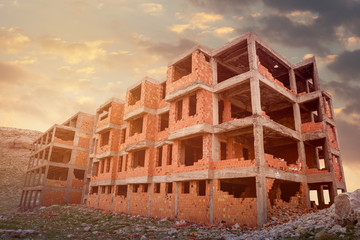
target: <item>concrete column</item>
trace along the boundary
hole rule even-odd
[[[254,140],[255,160],[255,165],[257,174],[256,177],[256,183],[257,205],[257,223],[258,227],[262,227],[267,221],[267,194],[266,189],[265,166],[264,150],[263,133],[263,127],[256,118],[253,127]]]
[[[325,203],[324,202],[323,186],[322,185],[318,187],[317,191],[319,206],[321,208],[323,208]]]
[[[217,62],[215,58],[211,58],[210,61],[212,71],[213,77],[213,85],[216,85],[218,83],[217,74]]]
[[[215,180],[211,179],[209,181],[209,223],[212,224],[214,223],[214,215],[213,208],[214,210],[213,199],[213,181]]]
[[[319,78],[317,69],[317,65],[315,60],[314,58],[313,67],[313,79],[314,87],[315,91],[319,90],[320,88]]]
[[[148,217],[152,216],[151,215],[151,198],[153,190],[152,191],[154,183],[150,183],[149,186],[149,192],[148,196],[149,194],[148,201]]]
[[[129,214],[130,208],[131,193],[131,185],[129,184],[126,186],[128,187],[127,196],[128,196],[127,201],[127,214]]]
[[[28,192],[30,192],[27,204],[27,209],[31,209],[31,204],[33,193],[32,189],[31,191]]]
[[[178,206],[178,196],[179,182],[174,182],[175,186],[175,202],[174,215],[174,219],[177,220]]]
[[[289,71],[289,77],[290,85],[290,89],[296,93],[297,93],[297,89],[296,80],[295,73],[293,68],[292,67]]]
[[[334,180],[333,182],[329,184],[329,193],[330,201],[330,205],[334,203],[334,200],[337,195],[337,190],[336,183]]]
[[[112,188],[113,188],[112,191],[113,189],[112,193],[112,197],[111,202],[110,211],[113,211],[113,206],[115,198],[116,185],[113,185]]]
[[[260,90],[259,79],[253,78],[251,78],[250,81],[251,96],[252,114],[262,115],[261,104],[261,99]]]
[[[257,71],[258,70],[257,65],[257,59],[256,48],[255,39],[253,35],[250,35],[250,36],[247,41],[248,41],[248,55],[249,65],[250,71],[253,70]]]
[[[303,183],[305,184],[306,199],[306,202],[307,208],[311,208],[310,193],[309,187],[307,183],[308,182]]]

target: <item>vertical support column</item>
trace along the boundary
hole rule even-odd
[[[249,66],[251,72],[253,70],[256,71],[258,70],[257,62],[256,45],[254,36],[251,34],[250,34],[247,40],[248,54]]]
[[[116,187],[115,183],[112,187],[113,188],[112,191],[113,189],[112,193],[112,197],[111,202],[110,211],[113,211],[113,207],[115,198]]]
[[[49,169],[50,158],[51,158],[53,146],[50,146],[49,152],[47,160],[47,164],[45,168],[44,181],[43,179],[41,194],[40,193],[39,205],[42,206],[43,202],[44,194],[46,183],[47,178]],[[53,143],[54,131],[55,133],[55,128],[54,128],[52,136],[52,141]]]
[[[72,167],[70,168],[68,168],[67,182],[65,190],[65,197],[64,202],[65,204],[69,203],[70,197],[70,191],[72,187],[72,179],[74,168]]]
[[[212,69],[213,81],[212,80],[213,85],[216,85],[218,83],[217,72],[217,63],[216,59],[212,57],[210,60],[211,68]]]
[[[151,215],[151,200],[153,185],[155,183],[149,183],[150,187],[149,185],[149,190],[148,205],[148,217],[152,216]]]
[[[212,224],[214,223],[214,215],[213,208],[214,210],[213,199],[213,181],[215,180],[211,179],[209,181],[209,223]]]
[[[319,205],[320,208],[324,208],[325,203],[324,202],[323,186],[321,185],[320,185],[317,190],[318,199]]]
[[[267,219],[267,194],[266,189],[265,166],[264,150],[263,135],[263,127],[256,118],[253,127],[254,139],[255,161],[255,165],[257,173],[256,178],[256,185],[257,207],[257,223],[258,227],[262,227],[266,223]]]
[[[259,79],[255,78],[251,78],[250,81],[251,96],[252,114],[255,115],[262,115],[261,104],[261,99],[260,90]]]
[[[336,182],[334,181],[330,183],[329,186],[329,193],[330,201],[330,205],[334,203],[334,200],[337,195],[337,191]]]
[[[177,220],[178,206],[178,196],[179,182],[174,182],[175,184],[175,202],[174,215],[174,219]]]
[[[127,205],[127,214],[129,214],[130,210],[130,206],[131,192],[131,184],[129,184],[127,185],[128,189],[128,193],[127,196],[128,194]]]
[[[290,85],[290,89],[295,92],[295,94],[297,93],[297,89],[296,80],[295,73],[293,68],[292,67],[289,71],[289,77]]]
[[[314,90],[316,91],[320,89],[319,78],[317,69],[317,65],[314,57],[313,62],[313,76]]]

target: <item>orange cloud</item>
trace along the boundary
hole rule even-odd
[[[30,42],[30,38],[22,34],[20,29],[18,28],[8,28],[0,27],[0,50],[4,53],[6,53],[11,54],[16,53],[28,47]]]

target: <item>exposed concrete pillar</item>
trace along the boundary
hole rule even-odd
[[[257,71],[257,61],[256,48],[255,39],[253,35],[251,34],[248,39],[247,41],[248,41],[247,45],[248,49],[248,54],[249,66],[250,70],[254,70]]]
[[[175,184],[175,200],[174,215],[174,219],[177,220],[178,206],[178,196],[179,182],[174,182]]]
[[[151,200],[152,192],[154,191],[152,191],[154,183],[149,183],[149,187],[148,202],[148,217],[152,216],[151,215]]]
[[[323,186],[321,185],[317,188],[317,192],[319,205],[320,208],[324,208],[325,203],[324,202]]]
[[[317,65],[314,57],[313,66],[313,79],[314,87],[315,91],[319,90],[320,88],[319,78],[317,69]]]
[[[295,73],[293,68],[289,69],[289,77],[290,85],[290,89],[295,92],[295,94],[297,93],[297,89],[296,80]]]
[[[334,180],[333,182],[329,184],[329,193],[330,201],[330,205],[334,203],[334,200],[337,195],[337,190],[336,183]]]
[[[127,214],[129,214],[130,210],[130,206],[131,192],[131,186],[129,183],[127,186],[128,190],[127,191]]]
[[[309,187],[307,183],[307,182],[304,183],[305,187],[306,201],[307,208],[311,208],[310,193]]]
[[[263,127],[256,118],[253,127],[254,139],[255,161],[255,165],[257,173],[256,178],[256,184],[257,206],[257,223],[258,227],[262,227],[267,221],[267,194],[266,189],[265,166],[264,150],[263,133]]]
[[[112,188],[113,188],[112,191],[113,189],[112,193],[112,197],[111,202],[110,211],[113,211],[113,207],[115,198],[116,185],[113,185]]]
[[[215,180],[210,179],[209,182],[209,223],[212,224],[214,223],[214,214],[213,209],[214,211],[213,207],[214,209],[213,200],[213,181]]]
[[[210,61],[212,71],[213,77],[213,85],[216,85],[218,83],[217,74],[217,62],[215,58],[211,58]]]
[[[259,83],[259,79],[255,78],[251,78],[250,81],[251,96],[252,114],[262,115],[261,104],[260,87]]]

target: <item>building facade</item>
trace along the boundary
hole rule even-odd
[[[280,208],[303,209],[313,206],[323,208],[330,205],[339,191],[346,191],[331,96],[320,88],[315,58],[309,58],[297,64],[290,63],[250,32],[215,50],[199,45],[195,46],[169,63],[165,81],[159,81],[146,77],[127,89],[125,101],[113,98],[99,107],[96,113],[88,158],[88,170],[84,175],[83,202],[91,207],[137,215],[160,218],[181,219],[194,222],[217,223],[224,221],[230,224],[261,226]],[[316,203],[311,201],[312,195],[319,199]]]
[[[79,112],[61,125],[54,125],[36,140],[34,142],[32,151],[26,175],[20,203],[20,207],[24,209],[30,209],[40,206],[47,206],[55,204],[80,203],[83,195],[84,182],[88,165],[89,145],[93,129],[94,116]]]

